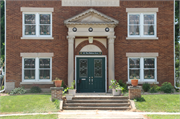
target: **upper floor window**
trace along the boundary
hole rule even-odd
[[[52,14],[50,13],[23,13],[23,36],[26,37],[26,36],[29,37],[47,37],[47,36],[51,37],[52,35]]]
[[[128,37],[156,37],[156,13],[128,13]]]

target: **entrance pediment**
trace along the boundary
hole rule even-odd
[[[82,24],[107,24],[107,25],[109,24],[114,25],[116,26],[119,22],[116,20],[100,12],[98,12],[98,11],[91,8],[91,9],[88,10],[73,17],[64,21],[64,22],[67,26],[68,25],[74,24],[72,25],[79,24],[77,25]]]

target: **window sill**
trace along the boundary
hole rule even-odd
[[[53,40],[55,38],[53,37],[21,37],[21,39],[32,40]]]
[[[126,37],[126,40],[158,40],[158,37]]]
[[[53,84],[53,82],[20,82],[20,84]]]
[[[153,81],[138,81],[138,84],[142,84],[146,83],[151,84],[159,84],[159,82]],[[126,84],[131,84],[131,81],[127,81],[129,82],[126,82]]]

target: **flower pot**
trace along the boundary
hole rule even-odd
[[[66,100],[72,100],[73,96],[74,95],[68,94],[66,94]]]
[[[113,96],[117,96],[121,95],[121,90],[119,89],[112,89],[112,92]]]
[[[69,94],[73,95],[74,97],[76,93],[76,89],[68,89]]]
[[[134,87],[138,85],[138,79],[132,79],[131,82],[132,86],[134,86]]]
[[[62,84],[62,80],[56,80],[55,83],[56,88],[57,87],[61,87]]]

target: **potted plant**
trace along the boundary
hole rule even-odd
[[[62,80],[56,77],[55,80],[53,80],[55,83],[56,88],[57,87],[61,87],[62,83]]]
[[[133,80],[132,78],[131,81],[132,86],[134,86],[134,87],[138,85],[138,78],[137,80],[135,76]]]
[[[71,87],[68,87],[68,90],[69,94],[75,95],[76,93],[76,89],[74,89],[75,81],[74,79],[72,83],[71,82]]]
[[[108,87],[113,90],[112,91],[113,96],[121,95],[121,90],[123,90],[123,89],[119,84],[117,81],[112,79],[111,81],[111,85]]]

